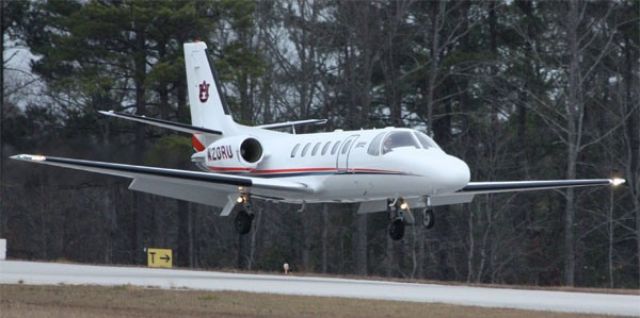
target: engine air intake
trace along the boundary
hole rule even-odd
[[[241,156],[246,162],[250,163],[254,163],[260,160],[262,156],[263,151],[262,147],[260,143],[257,139],[253,138],[247,138],[241,143],[240,152]]]

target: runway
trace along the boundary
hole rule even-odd
[[[100,285],[123,285],[128,284],[140,286],[166,288],[184,288],[217,291],[223,290],[294,295],[305,295],[422,302],[434,302],[460,305],[565,312],[636,316],[640,317],[640,295],[620,295],[591,293],[460,286],[402,283],[381,281],[291,276],[226,273],[222,272],[119,267],[13,261],[0,261],[0,283],[5,284],[21,283],[38,285],[77,284]]]

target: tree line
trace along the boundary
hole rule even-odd
[[[0,235],[9,241],[9,257],[114,264],[143,264],[145,247],[173,247],[179,266],[277,271],[286,260],[297,271],[514,284],[595,286],[636,288],[640,287],[640,6],[638,1],[373,1],[307,0],[261,1],[130,1],[122,0],[56,1],[2,1],[3,53],[15,46],[27,47],[36,57],[31,63],[32,81],[9,69],[11,55],[3,54],[1,200]],[[474,181],[580,178],[622,176],[628,181],[623,187],[477,196],[471,204],[436,208],[437,224],[434,231],[412,226],[403,240],[395,243],[386,236],[386,214],[356,215],[357,206],[332,204],[310,205],[301,213],[295,205],[257,202],[255,228],[247,237],[234,233],[231,218],[219,218],[216,208],[128,191],[128,180],[55,168],[30,166],[6,160],[13,153],[33,153],[190,169],[190,136],[102,117],[96,111],[113,109],[189,124],[182,43],[199,39],[207,42],[236,121],[250,125],[309,118],[328,118],[327,130],[384,127],[415,127],[432,135],[444,150],[469,162]],[[44,86],[42,93],[29,90],[34,80]]]

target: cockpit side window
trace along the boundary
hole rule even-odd
[[[376,156],[380,155],[380,151],[382,140],[386,132],[382,132],[375,136],[371,142],[368,148],[367,153],[371,155]]]
[[[420,148],[416,140],[413,136],[413,134],[407,131],[395,131],[397,132],[392,132],[387,135],[384,139],[382,148],[383,154],[385,154],[391,151],[396,148],[405,147],[409,147]]]
[[[415,134],[420,143],[424,149],[437,148],[435,149],[439,148],[435,142],[430,138],[428,136],[421,132],[415,132]]]

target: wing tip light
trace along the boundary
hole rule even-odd
[[[612,178],[614,179],[610,179],[610,184],[614,186],[618,186],[623,184],[627,181],[625,179],[621,178]]]
[[[30,161],[45,161],[46,159],[46,157],[41,155],[36,155],[22,154],[18,154],[20,155],[15,155],[10,157],[10,158],[15,160]]]

